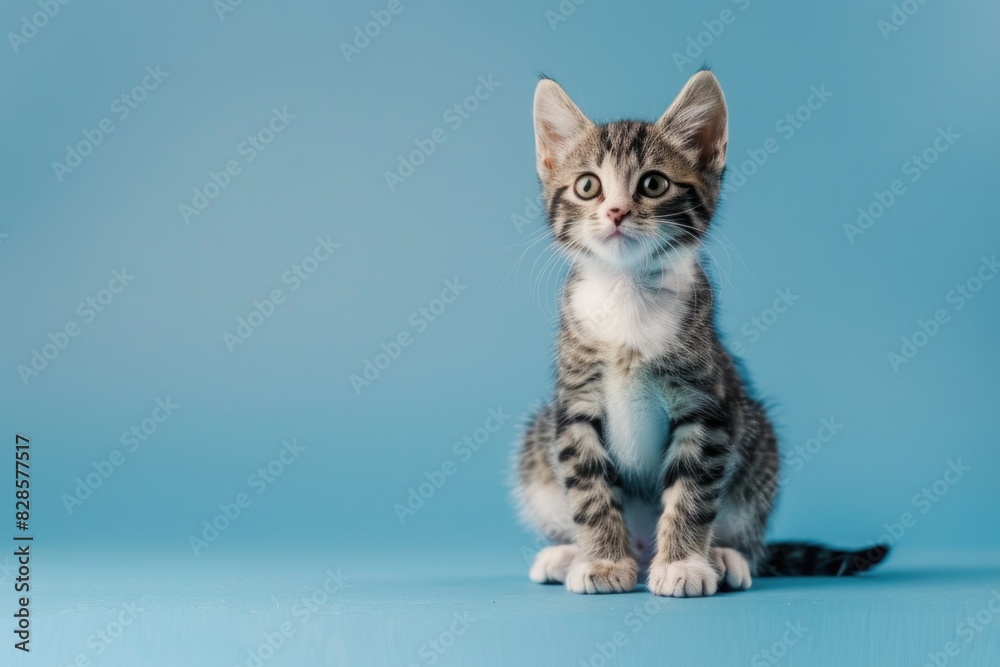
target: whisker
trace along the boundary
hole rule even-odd
[[[539,272],[537,278],[534,278],[534,265],[531,274],[529,274],[530,286],[530,292],[533,304],[540,309],[543,309],[541,287],[542,279],[545,275],[549,266],[560,260],[560,254],[557,246],[553,242],[545,251],[546,253],[552,250],[556,251],[548,255]]]
[[[503,287],[503,286],[509,278],[512,273],[517,272],[515,279],[515,284],[517,287],[517,276],[519,276],[519,270],[522,262],[526,254],[538,243],[545,240],[545,236],[541,236],[533,241],[528,247],[526,247],[498,287],[497,290]]]
[[[748,298],[742,294],[732,279],[732,272],[734,267],[731,256],[727,247],[724,241],[710,230],[705,230],[703,233],[706,238],[716,241],[726,251],[729,262],[729,268],[726,270],[707,244],[702,243],[701,248],[718,268],[720,273],[726,280],[737,296],[745,301],[749,302]],[[655,219],[672,227],[684,230],[699,231],[690,224],[675,220],[668,216],[662,216]],[[739,257],[739,251],[733,246],[733,250]],[[746,263],[741,258],[741,262],[746,266]]]
[[[523,238],[503,249],[504,253],[508,252],[513,249],[537,239],[539,236],[543,236],[551,230],[547,227],[543,227],[533,231]]]
[[[552,305],[549,309],[549,314],[550,318],[558,316],[558,309],[557,305],[559,300],[561,290],[559,290],[559,277],[562,273],[566,265],[569,261],[569,257],[564,253],[559,253],[558,257],[559,261],[554,264],[545,283],[545,295],[552,298]],[[549,283],[552,278],[556,278],[556,289],[549,291]]]

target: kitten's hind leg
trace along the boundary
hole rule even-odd
[[[565,582],[569,568],[577,552],[577,547],[574,543],[544,547],[537,555],[529,573],[529,578],[536,583],[550,584],[554,583],[561,584]]]
[[[555,411],[549,404],[534,417],[524,435],[517,458],[515,498],[522,521],[535,532],[539,533],[555,544],[566,544],[575,542],[576,529],[565,490],[557,479],[550,458],[550,451],[555,435]]]
[[[710,551],[710,559],[720,574],[720,582],[734,590],[745,590],[750,588],[752,582],[750,565],[744,556],[735,549],[723,547],[712,547]]]
[[[564,583],[577,549],[575,543],[575,527],[564,488],[557,480],[549,456],[549,449],[554,438],[555,422],[554,410],[551,405],[545,407],[532,421],[525,434],[517,460],[517,487],[515,492],[522,520],[535,532],[540,533],[554,544],[539,551],[529,572],[529,578],[536,583]]]
[[[731,500],[724,503],[716,521],[712,547],[710,551],[710,559],[720,574],[720,583],[733,590],[744,590],[750,588],[753,574],[764,553],[763,535],[767,517],[767,507],[759,503],[755,504],[752,497],[746,498],[752,492],[744,490],[744,497],[735,503]]]

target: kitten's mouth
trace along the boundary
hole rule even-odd
[[[604,242],[617,242],[621,243],[628,242],[632,242],[637,240],[633,229],[631,233],[623,226],[617,226],[604,236]]]
[[[633,254],[641,243],[641,239],[635,234],[634,230],[627,230],[621,227],[619,227],[604,233],[600,236],[599,245],[604,247],[605,251],[620,259]]]

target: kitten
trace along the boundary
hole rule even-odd
[[[716,333],[712,287],[701,264],[700,249],[719,197],[727,149],[727,111],[722,91],[714,75],[704,70],[693,76],[667,111],[655,123],[628,121],[594,125],[553,80],[540,80],[534,98],[537,167],[553,237],[573,261],[562,298],[554,398],[530,422],[518,455],[518,498],[523,519],[555,543],[539,552],[529,575],[535,582],[562,583],[575,594],[632,591],[643,572],[648,589],[656,595],[683,597],[713,595],[720,585],[746,590],[753,575],[846,575],[865,571],[883,559],[889,548],[879,545],[863,552],[842,551],[805,543],[764,544],[764,532],[776,493],[779,459],[774,428]]]

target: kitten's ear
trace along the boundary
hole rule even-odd
[[[577,138],[594,124],[583,114],[559,85],[549,79],[541,79],[537,85],[534,97],[534,119],[537,167],[540,178],[546,178],[556,164],[564,158]]]
[[[725,165],[728,136],[726,104],[722,90],[715,76],[706,70],[692,76],[673,103],[657,122],[667,133],[677,138],[700,167],[713,171],[721,172]]]

